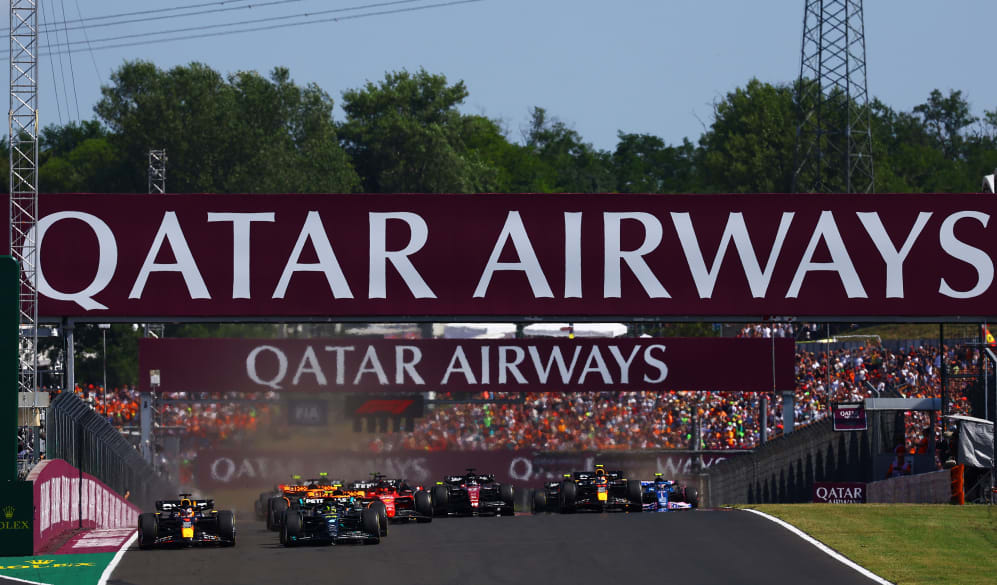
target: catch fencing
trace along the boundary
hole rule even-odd
[[[121,434],[118,430],[74,394],[62,393],[52,401],[46,420],[46,436],[47,458],[52,459],[62,459],[82,472],[92,475],[122,496],[129,494],[129,500],[144,508],[151,507],[155,500],[174,496],[176,490],[171,481],[158,473]]]

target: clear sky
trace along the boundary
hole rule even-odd
[[[696,141],[712,118],[712,104],[753,77],[769,82],[792,82],[799,74],[804,0],[615,0],[488,0],[343,20],[351,15],[426,7],[448,0],[224,0],[40,0],[40,21],[64,30],[43,35],[43,43],[90,41],[90,46],[70,44],[71,53],[43,57],[39,78],[42,125],[94,118],[93,108],[112,71],[127,60],[144,59],[164,68],[200,61],[223,73],[254,69],[265,74],[276,66],[287,66],[297,84],[315,82],[339,102],[342,91],[381,79],[386,71],[422,68],[466,83],[470,93],[463,110],[500,120],[512,139],[519,140],[532,106],[544,107],[600,149],[614,149],[617,131],[655,134],[674,144],[686,136]],[[992,31],[997,27],[997,3],[993,0],[869,0],[864,5],[870,94],[903,111],[923,102],[933,88],[964,90],[976,115],[997,108],[997,64]],[[180,6],[197,6],[183,10],[108,19],[96,18]],[[240,21],[261,21],[227,28],[191,29]],[[173,14],[222,9],[226,11],[172,19]],[[154,40],[207,33],[210,37],[160,42]],[[255,32],[221,35],[221,31],[261,27]],[[278,28],[279,23],[310,21],[307,25]],[[363,7],[325,15],[316,12]],[[99,48],[111,44],[130,44],[119,48]],[[135,35],[110,42],[99,39]]]

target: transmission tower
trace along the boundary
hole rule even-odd
[[[10,62],[9,139],[10,143],[9,172],[9,243],[11,253],[21,266],[19,296],[21,335],[21,364],[19,372],[18,392],[34,391],[37,387],[38,296],[36,284],[36,268],[38,264],[38,252],[33,231],[37,223],[38,193],[38,53],[37,0],[10,0]]]
[[[148,175],[148,193],[153,194],[164,194],[166,190],[166,165],[167,159],[165,149],[159,150],[149,150]]]
[[[805,0],[800,76],[796,90],[801,114],[796,143],[796,162],[792,188],[796,192],[825,192],[870,193],[874,188],[870,109],[868,102],[866,57],[862,0]]]

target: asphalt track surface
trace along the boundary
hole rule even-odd
[[[777,524],[755,514],[729,509],[664,513],[551,515],[475,518],[438,518],[428,524],[391,525],[390,534],[377,545],[354,545],[283,548],[278,542],[276,533],[267,532],[261,523],[242,521],[237,528],[237,547],[139,551],[136,546],[124,554],[107,585],[229,585],[276,584],[299,585],[345,583],[356,585],[399,583],[410,585],[476,584],[549,585],[588,583],[657,583],[770,585],[776,583],[827,585],[868,585],[874,582],[834,559]]]

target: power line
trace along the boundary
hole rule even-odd
[[[68,31],[64,29],[64,33],[66,40],[69,63],[75,106],[76,106],[77,120],[81,120],[79,109],[79,103],[75,78],[75,69],[73,63],[72,54],[71,50],[68,50],[69,36]],[[63,18],[65,21],[65,8],[64,4],[65,0],[60,0],[60,6]],[[67,97],[67,103],[68,101],[68,95]]]
[[[301,2],[306,0],[272,0],[245,6],[241,6],[201,10],[179,14],[152,17],[147,15],[145,17],[90,25],[90,28],[96,28],[143,22],[154,20],[158,22],[169,18],[179,18],[240,10],[256,9],[276,5]],[[80,26],[69,27],[68,30],[76,30],[85,27],[84,21],[100,19],[120,18],[142,13],[129,13],[125,15],[115,15],[76,20],[64,21],[56,24],[80,24]],[[159,9],[147,12],[160,12]]]
[[[52,86],[55,90],[55,99],[57,114],[60,126],[63,125],[62,111],[61,104],[59,99],[58,88],[55,72],[54,62],[50,62],[50,69],[52,77]],[[41,32],[39,32],[39,38],[42,39],[48,53],[51,54],[51,48],[49,38],[49,34],[45,33],[43,38]],[[44,21],[45,7],[45,3],[42,4],[43,19]]]
[[[344,21],[370,17],[391,15],[444,7],[481,2],[486,0],[455,0],[451,1],[405,8],[398,8],[320,19],[315,19],[297,22],[253,27],[235,30],[210,32],[186,35],[160,39],[148,39],[149,35],[192,31],[226,27],[241,24],[236,23],[181,29],[156,33],[148,33],[93,40],[92,43],[106,42],[130,38],[143,37],[141,41],[113,44],[108,44],[92,47],[93,51],[100,50],[204,38],[271,30],[315,24]],[[372,7],[412,2],[420,0],[400,0],[396,2],[380,3],[336,10],[333,12],[340,12]],[[59,45],[60,50],[47,54],[51,55],[63,53],[64,45]],[[69,44],[81,44],[80,40]],[[327,13],[332,11],[323,11],[319,13]],[[307,14],[294,16],[310,16]],[[258,20],[246,22],[261,22]],[[262,19],[268,21],[274,19]]]
[[[96,61],[93,51],[87,32],[86,28],[84,26],[83,30],[83,34],[97,77],[98,81],[102,83],[103,79]],[[79,6],[79,0],[75,0],[76,5],[78,14],[82,21],[82,13]]]
[[[66,21],[71,24],[74,23],[88,22],[98,20],[102,20],[142,15],[159,14],[166,12],[211,6],[216,6],[228,4],[248,2],[252,0],[219,0],[221,1],[207,2],[155,9],[151,9],[108,15],[84,18],[80,17],[78,20]],[[52,22],[49,26],[57,26],[65,22]]]

